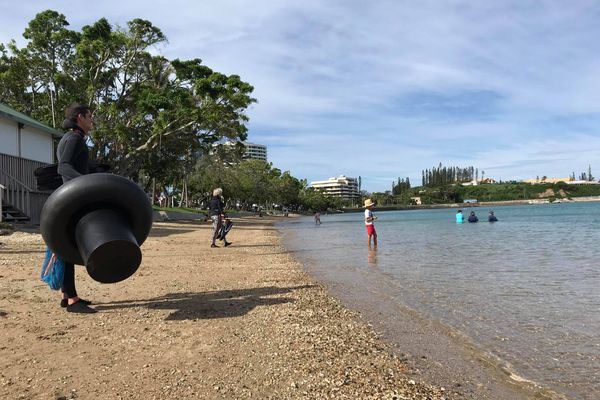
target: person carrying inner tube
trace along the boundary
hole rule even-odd
[[[88,162],[89,152],[86,142],[86,137],[93,128],[93,118],[92,113],[89,107],[78,103],[74,103],[65,110],[65,119],[63,123],[63,128],[66,132],[61,139],[57,147],[57,155],[58,163],[57,172],[62,178],[63,184],[79,176],[89,174]],[[97,311],[88,306],[92,303],[78,297],[75,285],[75,277],[74,264],[65,261],[65,266],[64,281],[61,290],[62,294],[61,307],[65,307],[68,312],[83,313],[94,313]]]

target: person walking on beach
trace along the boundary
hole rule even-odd
[[[464,222],[464,217],[462,213],[462,210],[459,209],[456,214],[456,223],[461,224]]]
[[[58,165],[57,170],[63,181],[65,183],[79,176],[88,174],[89,151],[86,142],[85,138],[93,128],[93,120],[92,113],[89,107],[76,103],[74,103],[65,110],[65,119],[63,123],[63,128],[66,132],[61,139],[57,147],[57,153]],[[65,261],[65,268],[63,285],[61,289],[62,294],[61,307],[65,307],[68,312],[83,313],[94,313],[97,311],[88,306],[92,303],[78,297],[75,285],[75,275],[74,264]]]
[[[315,225],[320,225],[321,223],[320,216],[321,216],[319,211],[316,211],[314,215]]]
[[[219,235],[223,222],[225,218],[224,207],[224,201],[222,195],[222,188],[217,188],[213,190],[213,195],[210,202],[209,209],[209,215],[212,221],[212,225],[213,231],[211,248],[215,248],[218,247],[215,242]],[[226,247],[233,244],[224,239],[224,246]]]
[[[377,247],[378,243],[377,238],[377,234],[373,222],[378,218],[373,215],[372,209],[375,204],[371,199],[366,199],[364,202],[364,206],[365,210],[364,215],[365,224],[368,237],[368,246],[371,250],[371,244],[372,240],[375,248]]]

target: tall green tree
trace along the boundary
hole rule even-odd
[[[19,48],[14,41],[0,47],[0,101],[55,127],[60,127],[62,110],[74,100],[88,104],[94,109],[95,129],[92,135],[91,155],[98,160],[110,164],[116,173],[129,177],[148,186],[152,181],[162,188],[185,186],[200,156],[206,155],[213,144],[224,139],[239,141],[247,138],[247,108],[257,100],[252,97],[253,87],[238,76],[219,73],[202,64],[201,59],[185,60],[171,60],[154,54],[153,48],[167,40],[162,31],[148,20],[134,19],[121,28],[115,28],[104,18],[82,28],[80,32],[68,30],[69,24],[65,16],[53,10],[47,10],[36,15],[25,29],[24,37],[29,41],[24,48]]]

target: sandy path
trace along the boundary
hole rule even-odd
[[[313,281],[281,246],[279,235],[266,219],[237,219],[229,238],[235,244],[229,248],[209,249],[210,225],[198,222],[156,223],[143,249],[144,263],[133,277],[119,284],[102,285],[91,280],[82,267],[77,267],[77,283],[80,296],[93,301],[98,314],[82,315],[68,313],[58,305],[59,296],[37,279],[44,249],[40,235],[18,232],[10,236],[0,236],[0,399],[207,399],[262,398],[429,399],[453,398],[452,394],[410,380],[404,373],[406,369],[369,327]]]

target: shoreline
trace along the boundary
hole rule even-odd
[[[600,202],[600,196],[581,196],[583,197],[562,198],[558,198],[552,203],[546,198],[519,200],[492,201],[472,203],[454,203],[434,204],[412,205],[403,205],[379,207],[374,207],[374,211],[380,212],[387,211],[412,210],[442,209],[451,208],[470,208],[485,207],[502,206],[525,205],[552,204],[588,202]],[[340,211],[343,213],[348,213],[363,212],[365,208],[344,208]],[[337,212],[328,212],[332,214]]]
[[[402,288],[393,284],[376,269],[367,268],[370,273],[361,272],[361,268],[344,268],[342,264],[338,267],[318,267],[318,258],[304,257],[304,267],[318,282],[322,282],[333,296],[341,300],[342,304],[350,309],[358,311],[364,321],[373,326],[379,335],[392,346],[395,353],[409,368],[409,373],[429,383],[460,391],[460,398],[479,399],[567,399],[566,394],[557,392],[521,376],[506,361],[499,358],[458,330],[422,313],[400,302],[396,295]],[[289,235],[284,242],[289,244],[301,254],[303,250],[293,245],[294,239]],[[283,225],[282,232],[286,231]]]
[[[49,290],[38,278],[44,247],[39,234],[20,232],[0,238],[0,323],[3,333],[0,344],[0,397],[5,398],[50,399],[124,399],[202,398],[211,399],[252,398],[293,399],[297,398],[432,399],[465,398],[460,391],[422,383],[409,374],[405,364],[357,313],[345,307],[311,276],[282,245],[280,232],[272,225],[277,218],[236,218],[230,239],[233,247],[209,249],[210,224],[197,221],[156,223],[142,248],[144,259],[141,267],[132,278],[118,284],[102,285],[92,281],[81,267],[76,268],[78,290],[82,297],[93,301],[98,313],[91,315],[70,314],[58,306],[58,294]]]
[[[437,320],[424,315],[418,311],[395,300],[393,296],[394,289],[382,283],[381,279],[356,284],[348,282],[351,278],[342,283],[309,267],[308,269],[319,282],[324,282],[333,296],[341,300],[343,305],[359,312],[363,320],[374,327],[379,336],[392,346],[394,352],[407,365],[410,374],[428,383],[434,383],[460,392],[460,398],[471,399],[499,399],[524,400],[533,398],[548,400],[567,399],[564,395],[539,385],[535,382],[523,378],[506,363],[475,343],[461,332]]]

